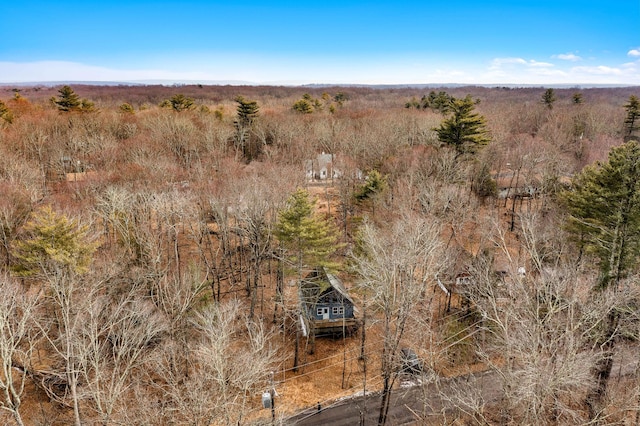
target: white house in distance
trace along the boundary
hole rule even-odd
[[[307,180],[311,181],[316,180],[322,180],[339,178],[342,174],[340,170],[334,167],[336,155],[323,152],[314,159],[305,161],[305,172]]]

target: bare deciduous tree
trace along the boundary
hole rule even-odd
[[[202,279],[197,271],[187,271],[182,278],[175,275],[165,276],[158,280],[152,285],[151,294],[152,301],[163,315],[168,323],[167,330],[169,337],[166,349],[170,361],[169,366],[173,373],[182,370],[182,374],[189,375],[188,351],[189,320],[195,309],[202,291],[206,286],[206,282]]]
[[[385,229],[377,228],[369,223],[365,223],[361,230],[362,254],[356,257],[356,269],[360,276],[358,287],[367,293],[368,304],[382,316],[383,337],[381,359],[381,371],[383,382],[382,398],[378,424],[382,425],[386,424],[392,389],[399,373],[399,355],[400,345],[407,323],[425,297],[427,286],[440,269],[442,261],[439,238],[439,226],[434,222],[428,222],[422,218],[405,215]]]
[[[495,255],[506,259],[506,275],[498,277],[489,258],[479,259],[472,269],[473,283],[468,288],[467,294],[482,323],[478,331],[483,335],[477,352],[501,380],[501,422],[519,421],[528,424],[575,424],[588,421],[581,403],[593,382],[592,366],[601,354],[598,348],[592,348],[593,337],[604,318],[607,309],[600,300],[592,297],[590,283],[579,264],[568,264],[562,260],[560,249],[552,240],[561,238],[548,236],[543,243],[541,229],[534,227],[534,218],[526,217],[521,220],[524,237],[522,255],[518,257],[512,255],[505,233],[497,232],[493,240],[501,252]],[[523,264],[531,265],[533,270],[525,275],[521,268]]]
[[[10,256],[11,246],[17,234],[18,229],[25,222],[29,215],[32,207],[26,191],[24,191],[14,185],[0,183],[0,190],[3,194],[0,204],[0,252],[4,258],[4,264],[7,268],[10,263]]]
[[[250,253],[250,261],[247,281],[248,285],[247,289],[250,300],[249,318],[253,318],[257,303],[258,290],[261,280],[263,261],[272,256],[272,244],[274,228],[277,217],[277,213],[284,203],[287,193],[281,189],[288,183],[280,183],[276,175],[272,174],[265,176],[251,176],[238,182],[237,200],[233,212],[238,228],[246,237]],[[274,189],[280,186],[277,191]]]
[[[84,317],[83,308],[94,295],[95,287],[84,285],[83,277],[91,265],[93,253],[98,246],[91,241],[88,224],[82,224],[79,219],[72,219],[63,214],[55,212],[49,205],[33,213],[31,220],[25,226],[25,236],[14,243],[13,254],[16,260],[14,272],[24,277],[37,280],[48,298],[55,333],[44,333],[61,364],[59,373],[69,390],[74,414],[74,421],[77,426],[81,425],[79,383],[81,371],[81,364],[86,348],[79,344],[79,336]],[[42,327],[43,331],[49,327],[43,320]]]
[[[162,387],[174,407],[173,418],[185,423],[199,425],[210,425],[214,420],[226,425],[242,424],[248,421],[245,417],[259,403],[258,398],[267,388],[272,372],[279,364],[278,348],[274,346],[272,333],[261,324],[250,320],[243,314],[241,305],[236,302],[226,302],[222,304],[216,303],[208,306],[198,313],[194,319],[194,325],[199,335],[199,341],[193,345],[190,360],[193,372],[187,376],[178,376],[162,361],[158,366],[159,373],[167,380]]]
[[[0,409],[10,413],[16,424],[23,426],[24,422],[20,410],[32,354],[35,349],[37,335],[36,330],[37,312],[40,301],[39,294],[33,295],[28,293],[12,279],[5,275],[0,275],[0,321]]]
[[[82,343],[88,348],[82,362],[83,386],[102,424],[106,425],[116,422],[124,417],[123,413],[127,410],[126,395],[135,382],[136,376],[140,374],[138,368],[152,355],[154,347],[167,329],[167,322],[149,300],[145,300],[135,289],[115,300],[105,296],[97,296],[88,307],[81,335]]]

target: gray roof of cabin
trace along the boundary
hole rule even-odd
[[[323,271],[325,274],[331,286],[338,292],[346,299],[350,301],[353,305],[355,303],[348,293],[342,282],[334,275],[327,271],[327,269],[323,267]]]

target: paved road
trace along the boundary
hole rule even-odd
[[[404,389],[394,389],[388,416],[387,425],[405,425],[412,424],[421,418],[441,414],[444,407],[450,407],[451,403],[442,399],[441,394],[451,394],[454,388],[468,384],[479,390],[478,396],[486,403],[496,402],[499,395],[499,386],[496,382],[496,373],[483,373],[476,376],[469,376],[440,382],[440,390],[437,389],[435,384],[430,384],[424,387],[416,386]],[[380,394],[376,393],[365,398],[361,396],[338,402],[321,410],[311,409],[286,421],[286,425],[309,426],[320,426],[324,425],[339,426],[349,426],[361,424],[363,416],[365,425],[376,425],[378,418],[381,399]]]
[[[420,419],[428,419],[429,415],[434,416],[434,423],[439,424],[437,416],[443,414],[443,410],[449,411],[462,402],[471,403],[474,398],[476,402],[489,405],[498,403],[501,393],[499,381],[496,372],[486,372],[450,379],[440,380],[438,389],[434,383],[426,386],[415,386],[403,389],[394,389],[390,406],[387,425],[406,425],[415,423]],[[318,411],[316,407],[285,421],[285,425],[308,426],[350,426],[362,424],[361,420],[364,416],[364,425],[372,426],[377,425],[381,396],[377,393],[365,397],[356,397],[337,402]],[[637,362],[636,348],[632,347],[619,348],[612,371],[612,378],[635,374]],[[459,400],[455,402],[443,399],[443,395],[456,395],[456,390],[464,389],[468,399],[464,401]]]

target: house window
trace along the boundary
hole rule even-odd
[[[335,316],[340,315],[344,315],[344,307],[342,306],[336,306],[332,307],[332,314]]]
[[[319,307],[317,309],[317,313],[316,315],[320,317],[322,317],[323,313],[323,308]]]

